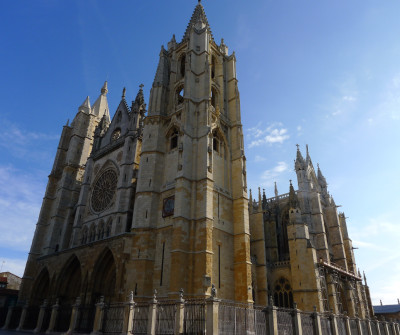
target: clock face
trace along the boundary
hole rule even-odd
[[[121,131],[120,129],[116,129],[112,134],[111,139],[113,142],[117,140],[120,136],[121,135]]]
[[[163,217],[169,216],[174,214],[174,196],[164,199],[163,206]]]

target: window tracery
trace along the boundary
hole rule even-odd
[[[275,306],[286,308],[293,308],[293,295],[291,286],[289,282],[286,278],[282,277],[275,282],[274,289],[274,302]]]
[[[97,180],[93,188],[92,194],[91,201],[92,208],[94,212],[99,212],[103,211],[108,208],[111,204],[114,198],[116,192],[117,184],[118,177],[116,172],[112,169],[109,169],[102,173],[102,174]]]

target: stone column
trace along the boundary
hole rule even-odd
[[[381,334],[379,324],[379,322],[376,316],[374,317],[374,321],[373,321],[375,324],[377,331],[377,335],[383,335],[385,334]]]
[[[331,322],[332,334],[333,335],[339,335],[339,333],[337,323],[337,318],[336,316],[332,311],[331,309],[331,313],[329,317]]]
[[[7,314],[4,326],[1,328],[4,330],[8,329],[11,319],[11,318],[15,305],[10,305],[8,308]]]
[[[39,315],[38,318],[36,327],[33,332],[36,333],[40,332],[43,324],[44,318],[46,311],[47,305],[48,303],[46,299],[45,299],[43,303],[40,307]]]
[[[216,298],[216,290],[214,284],[212,284],[211,294],[211,298],[207,299],[206,306],[206,334],[217,335],[219,334],[218,315],[218,311],[220,300]]]
[[[325,335],[323,334],[322,333],[322,329],[321,324],[320,315],[317,311],[317,307],[315,305],[314,307],[314,323],[315,335]]]
[[[351,330],[349,317],[348,316],[346,312],[344,312],[344,319],[346,331],[347,334],[351,334]]]
[[[366,321],[367,325],[368,334],[366,335],[373,335],[371,325],[371,320],[369,319],[364,320]],[[363,335],[365,335],[364,333]]]
[[[302,331],[301,316],[298,309],[297,308],[297,303],[294,303],[294,316],[293,314],[294,320],[295,329],[294,334],[297,335],[302,335],[303,333]]]
[[[81,298],[77,296],[75,304],[73,305],[69,328],[65,335],[71,335],[75,330],[78,324],[79,316],[80,312]]]
[[[388,322],[386,321],[383,322],[385,333],[384,335],[390,335],[390,333],[388,327]],[[383,335],[382,333],[381,335]]]
[[[175,323],[175,329],[174,334],[176,335],[183,334],[184,330],[183,328],[184,324],[184,310],[185,306],[183,296],[183,289],[181,289],[180,292],[180,297],[177,303],[177,309]]]
[[[360,317],[359,319],[357,316],[356,321],[357,326],[358,334],[364,335],[368,335],[366,334],[364,334],[362,330],[361,323]]]
[[[273,301],[272,296],[270,296],[269,301],[269,306],[265,309],[264,310],[266,313],[266,320],[268,317],[269,333],[270,334],[278,334],[278,330],[277,313],[277,308],[273,305]]]
[[[121,335],[127,335],[132,332],[133,324],[134,313],[135,301],[134,303],[133,296],[134,296],[133,291],[131,291],[128,297],[128,299],[124,313],[124,316],[123,327]]]
[[[150,335],[155,335],[156,329],[157,306],[157,300],[156,298],[157,290],[154,290],[154,295],[152,300],[149,305],[148,324],[148,329],[147,334]]]
[[[59,299],[57,299],[55,305],[52,306],[51,316],[49,324],[49,328],[47,329],[46,334],[49,334],[53,332],[54,330],[57,318],[59,309]]]
[[[100,300],[96,305],[96,309],[94,321],[93,330],[91,334],[92,335],[97,335],[102,333],[102,325],[104,313],[105,304],[104,301],[104,296],[102,296],[101,295]]]
[[[27,312],[27,310],[29,306],[29,301],[26,301],[25,305],[24,305],[22,310],[18,327],[17,326],[16,331],[18,331],[22,330],[24,325]]]

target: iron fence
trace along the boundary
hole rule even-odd
[[[77,326],[75,330],[77,332],[88,333],[92,332],[93,328],[94,320],[95,319],[96,307],[93,305],[85,305],[79,307],[79,316],[77,322]]]
[[[370,323],[372,334],[373,335],[378,335],[378,327],[377,322],[374,321]]]
[[[286,335],[290,335],[294,334],[294,324],[293,315],[293,311],[294,310],[281,308],[277,310],[277,316],[278,330],[279,334]]]
[[[350,319],[350,327],[351,335],[358,335],[358,333],[357,320],[355,319]]]
[[[321,325],[321,329],[323,334],[330,335],[332,335],[332,327],[330,318],[326,315],[321,315],[320,319]]]
[[[338,334],[341,335],[347,335],[346,326],[346,321],[344,317],[339,317],[337,318],[337,322]]]
[[[156,330],[156,335],[163,335],[174,334],[175,330],[175,325],[177,306],[177,301],[164,301],[159,303],[157,307]]]
[[[261,306],[254,306],[254,307],[253,311],[254,315],[255,335],[262,335],[267,334],[267,319],[268,321],[267,315],[265,310],[264,312],[265,307]]]
[[[380,322],[379,325],[380,334],[383,335],[381,334],[385,334],[385,329],[383,328],[385,328],[383,323]]]
[[[117,303],[115,304],[111,304],[105,307],[104,312],[102,328],[103,333],[121,333],[123,329],[124,316],[125,312],[126,304],[124,303]]]
[[[368,334],[368,327],[367,322],[366,320],[362,320],[360,321],[361,325],[361,329],[363,334]]]
[[[140,302],[142,303],[136,303],[134,307],[134,315],[132,327],[132,333],[136,335],[146,335],[147,333],[148,324],[149,304],[144,302]]]
[[[205,314],[205,299],[199,300],[185,300],[184,319],[184,334],[197,335],[205,334],[205,327],[206,323]]]
[[[315,333],[314,321],[314,317],[313,313],[301,312],[300,313],[301,322],[302,330],[304,335],[314,335]]]

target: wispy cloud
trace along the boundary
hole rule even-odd
[[[262,162],[266,161],[266,157],[261,156],[257,155],[256,155],[254,159],[254,162]]]
[[[38,216],[45,187],[45,173],[37,173],[31,174],[18,170],[11,166],[0,166],[0,245],[5,248],[23,251],[27,251],[30,245]]]
[[[278,143],[282,144],[286,140],[290,138],[288,131],[281,123],[274,123],[264,128],[260,123],[255,127],[247,129],[247,136],[250,141],[249,148],[250,148],[262,145],[270,145]]]
[[[49,143],[56,143],[59,138],[59,135],[36,132],[31,132],[21,128],[17,125],[5,119],[0,119],[0,148],[15,157],[27,160],[41,161],[50,159],[50,152],[42,148],[47,148]]]
[[[272,186],[279,176],[283,173],[287,171],[289,166],[286,162],[280,161],[282,162],[278,162],[276,166],[270,169],[264,171],[261,176],[261,185],[263,186],[268,187]]]

